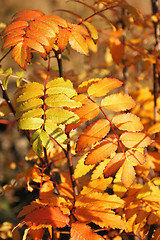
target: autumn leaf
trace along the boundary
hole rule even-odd
[[[98,81],[99,82],[94,83],[89,87],[87,91],[89,95],[90,96],[97,97],[101,97],[105,95],[111,90],[115,88],[119,87],[124,83],[118,80],[119,79],[111,78],[104,78]]]
[[[124,153],[118,153],[109,161],[104,170],[104,175],[107,177],[113,174],[118,171],[123,164],[125,160],[125,156]]]
[[[154,134],[160,132],[160,123],[158,122],[156,123],[148,129],[148,134]]]
[[[136,174],[132,164],[131,164],[129,160],[126,159],[123,165],[122,176],[122,182],[126,188],[128,188],[132,185],[135,178],[135,174]]]
[[[115,138],[105,138],[103,141],[90,151],[90,152],[87,156],[85,162],[87,164],[95,164],[102,161],[106,158],[110,156],[111,154],[117,150],[118,145],[117,143],[117,139]]]
[[[132,148],[134,147],[138,148],[142,148],[146,147],[151,144],[152,140],[144,133],[138,133],[130,132],[126,132],[122,134],[121,133],[120,139],[124,145],[128,148]]]
[[[140,118],[135,115],[131,113],[122,113],[124,114],[120,114],[113,117],[112,122],[115,126],[121,130],[131,131],[133,132],[142,131],[144,127],[143,126],[143,125],[140,120]]]
[[[93,231],[90,226],[89,226],[84,223],[78,222],[74,222],[76,223],[72,223],[71,228],[71,238],[69,239],[74,240],[91,240],[89,239],[98,240],[102,240],[103,238],[95,233]]]
[[[113,60],[118,64],[120,64],[122,60],[124,53],[124,47],[122,43],[118,38],[112,37],[109,40],[109,45],[110,51],[112,55]]]
[[[69,43],[73,49],[83,54],[88,55],[88,48],[87,44],[85,40],[81,34],[77,32],[76,34],[76,32],[72,32],[70,35],[69,39]]]
[[[71,32],[69,31],[67,30],[69,29],[60,29],[59,36],[58,34],[57,46],[63,51],[65,48],[68,42]]]
[[[87,147],[92,145],[99,141],[107,135],[107,134],[110,130],[110,124],[108,120],[104,119],[100,119],[95,122],[87,127],[82,133],[79,138],[77,142],[76,151],[78,152],[83,150]]]
[[[54,187],[52,182],[50,181],[48,181],[44,183],[40,189],[40,197],[39,195],[40,199],[45,199],[43,200],[47,199],[46,200],[52,197],[53,195],[53,191]]]
[[[104,98],[101,102],[101,106],[104,107],[109,110],[116,111],[124,111],[128,110],[132,108],[136,105],[135,101],[133,100],[131,96],[127,95],[128,94],[116,93],[118,94],[113,94]]]
[[[60,209],[59,207],[52,207],[48,206],[46,207],[37,209],[30,213],[26,215],[23,221],[26,221],[27,225],[32,225],[37,226],[41,224],[46,224],[46,225],[50,224],[54,227],[63,228],[61,227],[67,226],[65,225],[69,223],[69,217],[63,214]]]

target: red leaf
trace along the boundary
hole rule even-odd
[[[31,225],[29,224],[36,226],[40,224],[51,224],[52,226],[58,228],[56,227],[61,228],[65,226],[69,223],[69,217],[63,214],[60,209],[59,207],[51,207],[47,206],[47,207],[37,209],[30,213],[25,216],[24,221],[28,222],[28,225]]]

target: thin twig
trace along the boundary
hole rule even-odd
[[[154,101],[154,122],[157,122],[157,101],[158,93],[157,95],[158,82],[159,80],[159,86],[160,84],[160,75],[157,71],[157,60],[156,63],[153,64],[153,85]],[[159,37],[160,33],[159,29],[158,22],[154,22],[153,25],[154,23],[154,29],[155,45],[155,50],[158,52],[160,49],[160,41]],[[158,0],[151,0],[152,8],[153,15],[159,13],[159,5]],[[160,59],[160,56],[159,57]]]
[[[0,63],[12,50],[12,48],[10,48],[8,52],[0,59]]]
[[[72,158],[71,152],[70,137],[68,132],[67,135],[67,152],[65,149],[64,152],[68,162],[68,164],[70,175],[72,186],[72,187],[74,194],[74,203],[75,201],[75,196],[78,195],[78,190],[76,182],[74,178],[74,172]],[[59,71],[59,76],[62,77],[63,77],[63,72],[62,61],[62,57],[61,52],[57,51],[55,51],[55,55],[57,60]],[[73,203],[73,207],[74,209],[74,205]]]

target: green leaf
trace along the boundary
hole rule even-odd
[[[17,71],[16,74],[18,76],[21,78],[24,76],[24,72],[22,71]]]
[[[52,87],[48,89],[47,89],[46,93],[47,95],[51,95],[63,93],[66,95],[70,98],[72,98],[72,97],[77,95],[77,93],[74,89],[63,87]]]
[[[46,119],[51,119],[54,123],[63,124],[67,124],[65,125],[77,122],[79,119],[79,117],[75,114],[74,113],[64,109],[56,108],[58,109],[54,108],[56,109],[47,109],[45,113],[46,115]]]
[[[38,155],[40,157],[42,153],[42,142],[39,136],[33,143],[32,148],[36,155]]]
[[[31,144],[33,144],[33,143],[40,135],[42,131],[42,129],[39,129],[33,133],[31,140]]]
[[[67,95],[63,94],[54,94],[56,95],[52,95],[48,97],[47,98],[45,101],[46,104],[50,107],[63,107],[76,108],[81,107],[82,104],[80,102],[76,102],[76,101],[70,99]]]
[[[30,82],[32,83],[27,83],[22,86],[17,90],[16,94],[16,98],[17,98],[21,95],[26,92],[31,92],[36,90],[40,90],[39,91],[44,89],[44,86],[41,84],[37,82]]]
[[[28,100],[32,98],[40,97],[43,96],[44,93],[43,90],[37,89],[33,89],[35,90],[30,91],[27,89],[26,89],[23,94],[22,94],[17,98],[16,99],[17,104],[19,102],[20,102]]]
[[[5,72],[9,74],[10,76],[12,73],[12,68],[8,68]]]
[[[7,90],[8,82],[10,75],[7,75],[3,80],[2,82],[3,86],[5,89],[6,90]]]
[[[43,100],[39,98],[35,98],[33,99],[29,99],[29,100],[22,103],[20,103],[16,104],[16,107],[17,113],[20,112],[24,112],[30,110],[34,108],[39,108],[42,104],[43,106]]]
[[[61,143],[67,143],[67,137],[64,131],[54,123],[53,122],[52,120],[48,119],[45,122],[45,123],[44,127],[46,131],[52,138],[57,139],[55,140]]]
[[[18,128],[24,130],[35,130],[41,127],[44,122],[44,120],[40,118],[21,118],[18,122]]]
[[[26,112],[21,115],[21,118],[25,118],[36,117],[42,118],[43,113],[44,115],[44,110],[41,108],[35,108],[37,109],[33,109]],[[17,115],[16,116],[17,118]]]
[[[43,147],[47,148],[48,145],[50,141],[50,138],[47,132],[43,130],[42,129],[40,136],[40,137]]]

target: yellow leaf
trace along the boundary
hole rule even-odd
[[[101,106],[104,107],[109,110],[116,111],[124,111],[128,110],[132,108],[136,105],[135,101],[132,98],[132,97],[126,94],[120,93],[116,93],[118,94],[113,94],[104,98],[103,100],[102,98]]]
[[[102,161],[103,160],[108,157],[114,152],[115,152],[118,146],[117,141],[117,139],[115,138],[107,138],[104,140],[98,145],[93,149],[90,152],[87,157],[85,161],[86,164],[95,164]]]
[[[52,181],[48,181],[46,182],[41,186],[40,191],[40,199],[46,200],[52,197],[53,197],[53,188],[54,190],[53,182]]]
[[[78,162],[74,171],[74,176],[75,178],[79,178],[87,174],[88,172],[94,168],[94,165],[86,165],[84,164],[85,160],[87,154],[84,154],[83,156]]]
[[[88,89],[88,94],[91,96],[97,97],[101,97],[105,95],[111,90],[115,88],[119,87],[124,83],[115,78],[104,78],[102,79],[97,82],[92,84]]]
[[[83,54],[88,55],[88,48],[87,44],[85,40],[80,33],[76,32],[71,32],[70,36],[69,37],[69,43],[73,49]]]
[[[112,122],[115,126],[121,130],[125,130],[134,132],[141,131],[142,131],[144,127],[143,126],[143,125],[140,120],[140,118],[135,115],[131,113],[123,113],[125,114],[120,114],[113,117]]]
[[[123,165],[122,176],[122,182],[126,188],[128,188],[132,185],[135,178],[135,171],[132,165],[129,160],[126,159]]]
[[[99,141],[104,137],[105,137],[110,130],[110,124],[108,120],[104,119],[100,119],[95,122],[87,127],[82,133],[79,138],[77,143],[76,150],[78,152],[83,150],[89,146],[92,146],[90,145],[94,144]]]
[[[91,180],[93,180],[103,176],[103,172],[106,166],[110,160],[111,159],[105,159],[104,161],[100,162],[98,166],[97,165],[91,176]]]
[[[98,33],[94,26],[89,22],[86,21],[82,23],[87,27],[87,28],[90,33],[92,38],[94,39],[98,39]]]
[[[142,148],[146,147],[151,144],[152,141],[150,137],[149,137],[144,133],[136,133],[130,132],[126,132],[122,134],[121,133],[120,139],[124,145],[128,148]]]
[[[87,92],[88,89],[92,84],[97,82],[101,80],[100,78],[93,78],[95,79],[91,79],[87,81],[83,81],[78,87],[78,91],[79,93],[83,93]]]
[[[135,165],[140,164],[144,164],[146,160],[145,161],[145,157],[144,154],[139,151],[135,150],[130,150],[126,151],[126,156],[129,160],[130,161]]]
[[[86,42],[90,50],[94,52],[97,52],[97,46],[92,39],[93,38],[87,37],[86,40]]]

